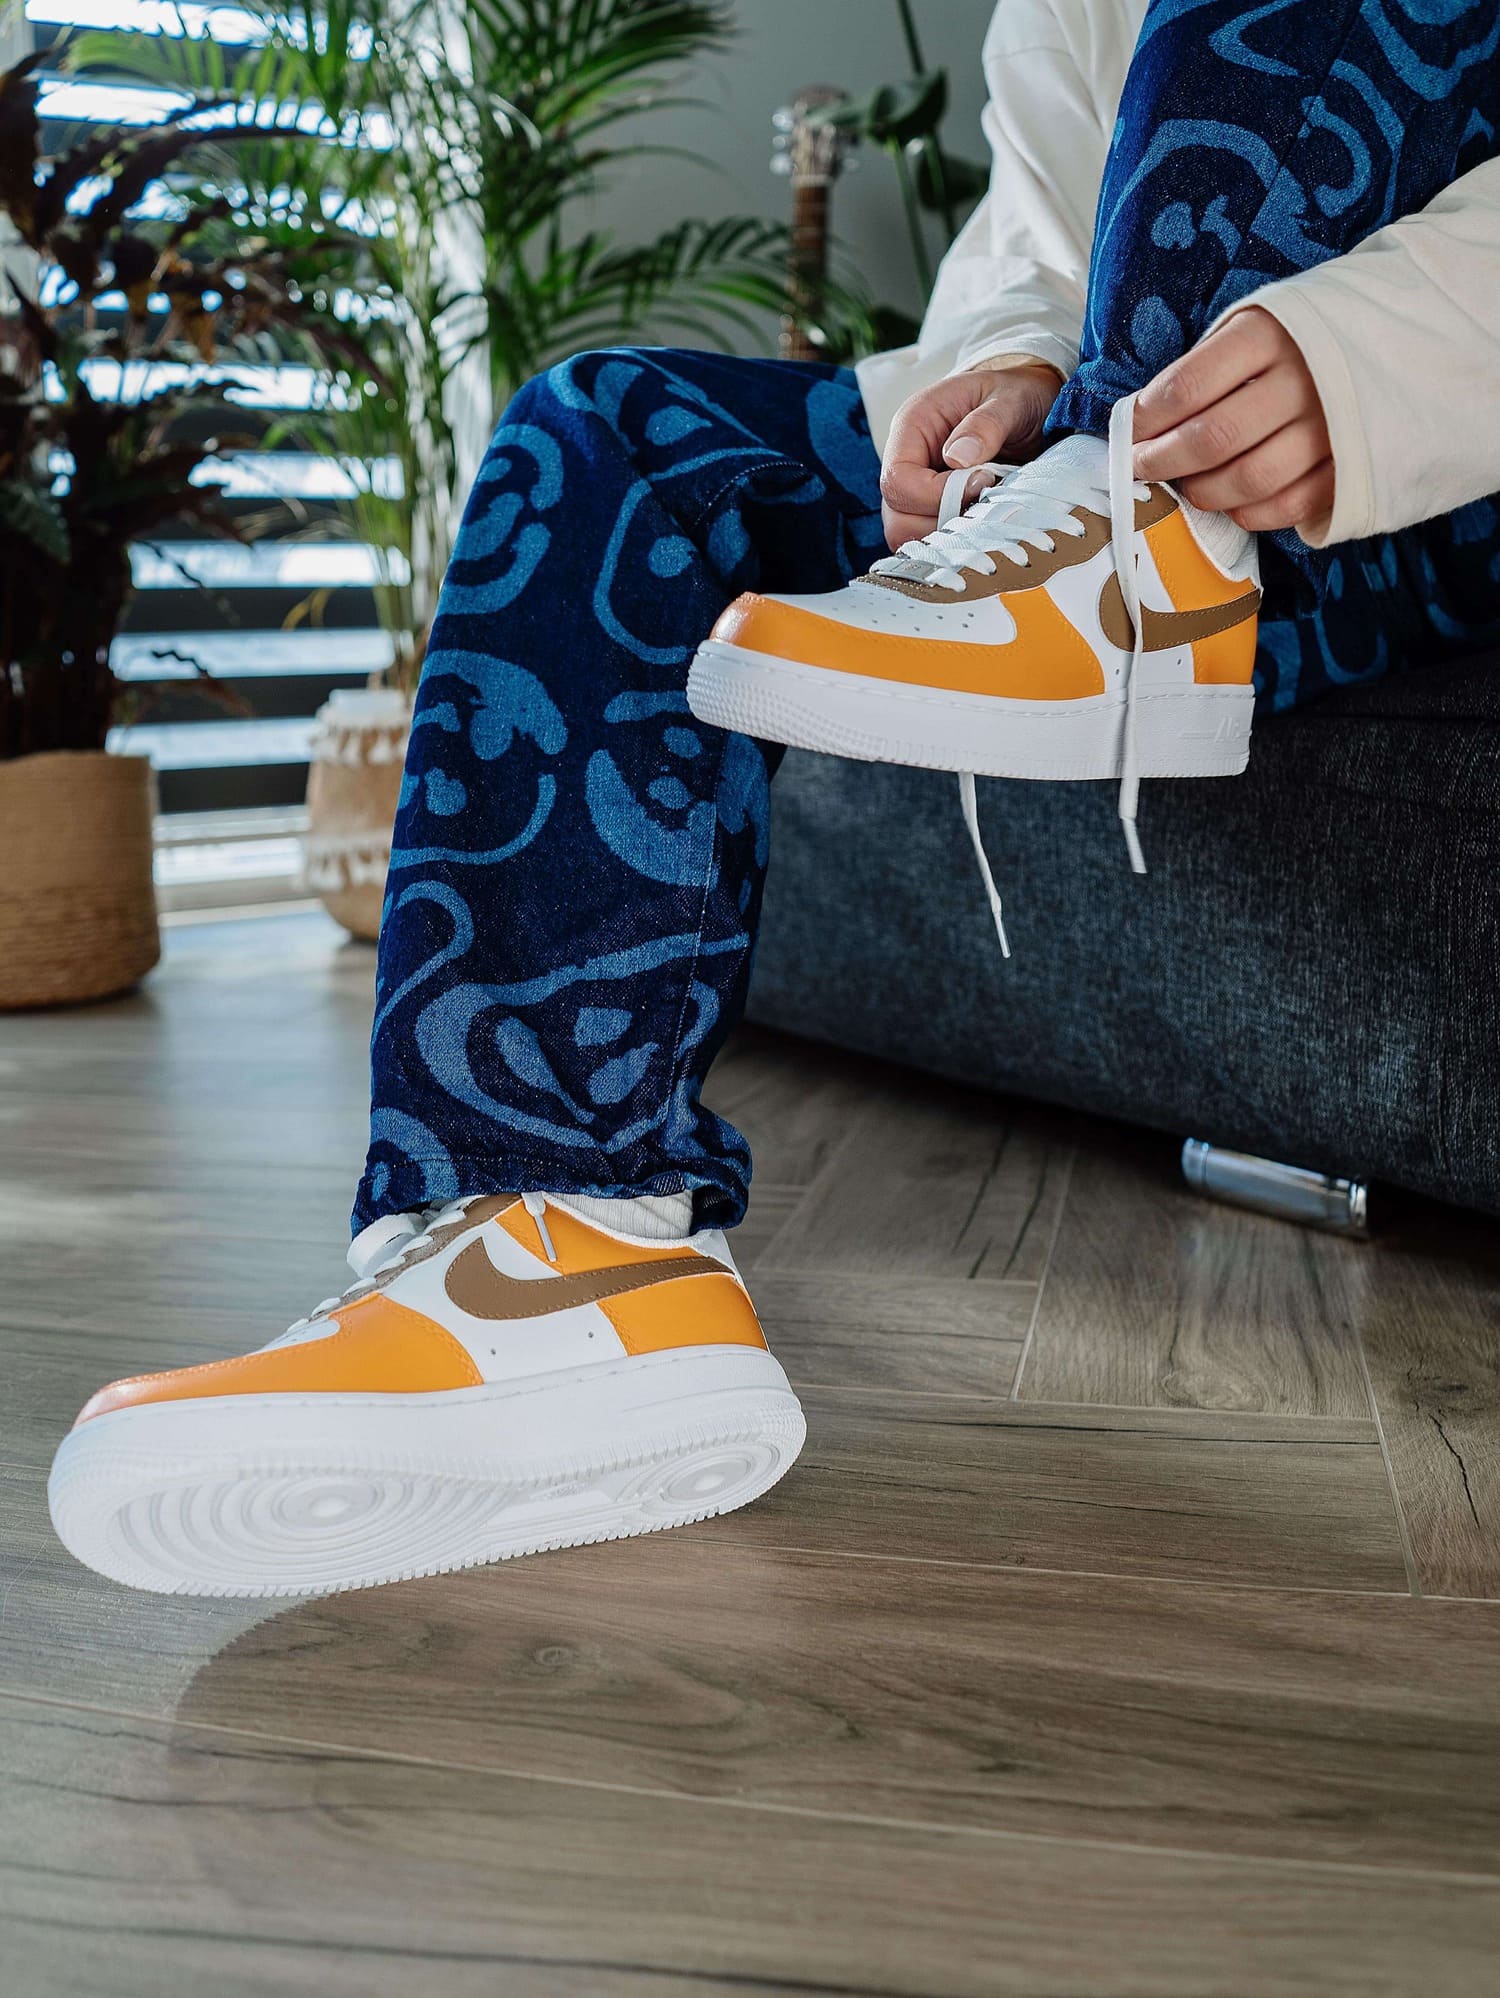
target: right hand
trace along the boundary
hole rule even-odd
[[[1043,424],[1061,386],[1061,378],[1050,365],[1039,363],[996,370],[978,368],[955,375],[909,397],[897,412],[884,453],[881,476],[882,514],[888,545],[894,550],[907,540],[922,538],[936,529],[944,481],[953,469],[990,460],[1020,462],[1035,455],[1041,445]]]

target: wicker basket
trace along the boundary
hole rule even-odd
[[[12,1009],[79,1002],[115,994],[131,987],[159,960],[160,946],[152,873],[152,841],[156,783],[147,757],[68,751],[35,754],[0,764],[0,1008]]]
[[[319,712],[312,746],[307,799],[309,826],[304,842],[304,870],[308,884],[331,915],[355,937],[373,941],[378,934],[411,715],[408,698],[392,689],[361,689],[336,692]]]

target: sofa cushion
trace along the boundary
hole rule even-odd
[[[1001,958],[949,775],[789,753],[773,788],[773,858],[749,1011],[755,1020],[973,1083],[1094,1111],[1335,1172],[1367,1176],[1500,1213],[1500,654],[1349,689],[1303,711],[1258,723],[1248,773],[1236,780],[1147,782],[1139,821],[1149,874],[1130,873],[1110,785],[979,781],[980,823],[1005,902],[1013,958]]]

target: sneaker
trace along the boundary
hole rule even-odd
[[[1260,586],[1256,539],[1227,517],[1195,509],[1166,485],[1134,482],[1130,468],[1132,397],[1114,410],[1109,442],[1081,435],[1062,440],[1026,467],[985,466],[951,475],[941,525],[841,590],[821,595],[745,594],[726,610],[696,655],[687,689],[691,709],[704,723],[841,756],[955,771],[963,780],[964,809],[1004,942],[997,895],[978,839],[972,775],[1036,779],[1116,779],[1132,864],[1145,871],[1134,823],[1139,778],[1236,775],[1248,762]],[[994,482],[962,511],[975,470],[989,473]]]
[[[806,1434],[800,1405],[767,1344],[722,1234],[707,1231],[675,1243],[645,1242],[583,1220],[555,1202],[529,1195],[470,1199],[424,1215],[383,1218],[354,1239],[349,1263],[363,1279],[255,1354],[116,1382],[94,1396],[57,1452],[48,1485],[52,1521],[65,1546],[92,1569],[135,1587],[184,1594],[267,1597],[324,1593],[675,1526],[740,1507],[764,1492],[794,1463]]]

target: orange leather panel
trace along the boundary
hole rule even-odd
[[[767,1343],[750,1300],[735,1276],[727,1272],[675,1278],[597,1303],[610,1321],[628,1353],[634,1354],[684,1346],[735,1343],[765,1348]],[[625,1261],[644,1263],[675,1261],[682,1256],[681,1245],[625,1245],[592,1228],[566,1210],[548,1204],[545,1220],[558,1258],[552,1268],[570,1275],[611,1267]],[[546,1260],[536,1221],[517,1205],[497,1222],[524,1247]]]
[[[1235,595],[1249,592],[1253,586],[1247,582],[1237,585],[1225,577],[1213,564],[1196,541],[1182,513],[1176,511],[1146,531],[1145,538],[1174,609],[1192,610],[1220,604]]]
[[[1255,586],[1247,580],[1237,585],[1230,583],[1201,550],[1180,511],[1149,528],[1145,534],[1160,576],[1174,607],[1179,610],[1203,609],[1255,593]],[[1251,614],[1240,626],[1192,645],[1195,683],[1248,684],[1253,676],[1257,619]]]
[[[675,1348],[719,1344],[740,1344],[766,1349],[767,1343],[753,1308],[741,1285],[728,1274],[668,1282],[601,1303],[598,1307],[609,1318],[627,1352],[632,1355]]]
[[[626,1262],[645,1263],[675,1260],[684,1254],[682,1244],[628,1245],[592,1228],[569,1211],[549,1202],[544,1217],[558,1259],[550,1266],[560,1274],[573,1275],[613,1267]],[[548,1262],[545,1246],[536,1220],[518,1203],[504,1214],[495,1225],[504,1229],[524,1248]]]
[[[739,597],[721,616],[712,632],[715,639],[803,664],[911,685],[1019,699],[1073,699],[1104,692],[1104,674],[1093,649],[1042,589],[1004,594],[1001,600],[1016,624],[1016,637],[1001,646],[905,637],[881,632],[866,632],[751,593]]]
[[[76,1425],[118,1408],[170,1401],[243,1394],[424,1393],[481,1385],[482,1377],[462,1345],[434,1321],[375,1292],[343,1308],[336,1314],[339,1330],[324,1338],[275,1350],[115,1382],[98,1392],[82,1410]]]
[[[1192,648],[1195,682],[1201,684],[1249,684],[1253,678],[1258,620],[1251,617],[1232,628],[1207,639],[1194,641]]]

